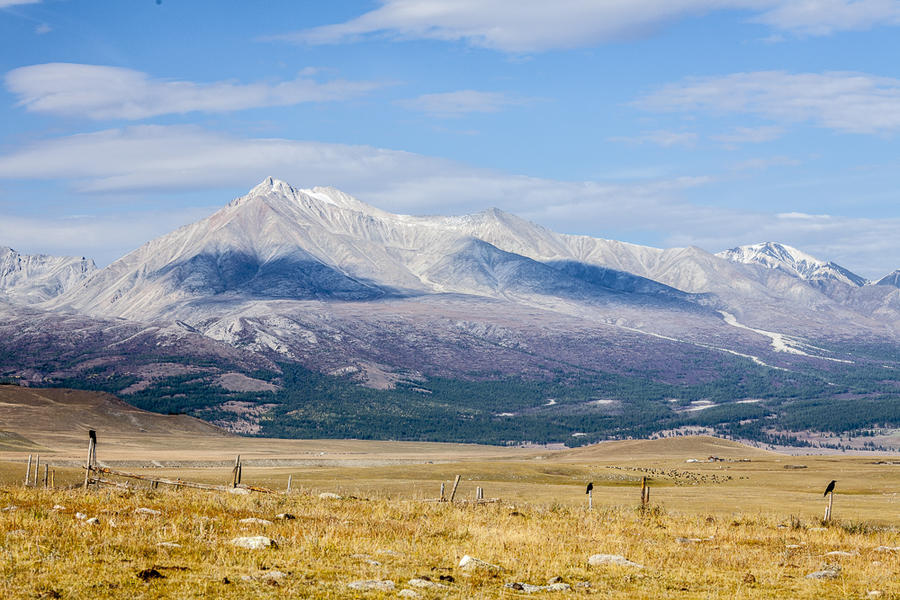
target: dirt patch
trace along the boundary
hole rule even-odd
[[[216,383],[223,388],[229,391],[236,392],[273,392],[279,390],[278,386],[262,380],[251,378],[239,373],[230,372],[222,375],[216,379]]]

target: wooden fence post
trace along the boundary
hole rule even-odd
[[[49,479],[49,465],[45,462],[43,480],[43,484],[42,484],[44,488],[48,487]]]
[[[454,500],[457,490],[459,484],[461,479],[461,475],[456,475],[454,483],[451,492],[449,500],[452,503]]]
[[[286,491],[287,494],[290,494],[292,485],[292,475],[289,475]]]
[[[832,490],[829,495],[829,500],[828,505],[826,509],[824,518],[823,522],[827,524],[830,523],[832,516],[833,501],[834,495],[834,491]]]
[[[89,430],[89,446],[86,466],[85,470],[84,489],[87,489],[90,482],[90,477],[95,458],[96,440],[96,432],[93,430]]]
[[[234,466],[233,470],[232,479],[232,488],[236,488],[239,481],[238,473],[240,462],[240,455],[237,455]]]
[[[33,458],[31,454],[29,454],[26,471],[25,484],[24,482],[25,487],[29,487],[31,473],[32,465]]]
[[[36,457],[34,471],[34,475],[32,481],[34,487],[38,487],[39,483],[40,463],[40,457],[39,453]]]
[[[443,502],[445,501],[445,484],[443,481],[440,485],[440,501]]]

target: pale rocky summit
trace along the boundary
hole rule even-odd
[[[42,255],[30,255],[22,254],[11,248],[0,246],[0,298],[4,295],[12,302],[18,304],[36,304],[56,297],[74,287],[95,272],[97,268],[93,260],[83,257],[65,257]]]

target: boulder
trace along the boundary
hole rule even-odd
[[[469,555],[464,555],[458,564],[458,568],[464,571],[474,571],[478,570],[491,571],[497,571],[501,570],[501,567],[492,564]]]
[[[340,500],[344,498],[337,494],[329,492],[324,492],[319,494],[319,499],[334,500]]]
[[[135,510],[134,514],[138,515],[157,516],[162,515],[161,511],[148,508],[142,507]]]
[[[435,582],[425,578],[416,578],[409,580],[408,585],[419,588],[431,588],[435,589],[444,588],[448,588],[448,586],[444,584]]]
[[[276,542],[270,538],[263,536],[254,536],[252,537],[239,537],[232,539],[229,543],[234,546],[252,550],[263,549],[277,546]]]

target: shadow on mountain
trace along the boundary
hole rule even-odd
[[[186,261],[168,265],[150,277],[168,280],[173,287],[194,295],[206,296],[233,293],[260,298],[307,300],[373,300],[395,295],[393,291],[352,277],[307,255],[297,253],[293,255],[267,260],[261,259],[253,254],[228,251],[221,253],[207,253],[196,255]]]

